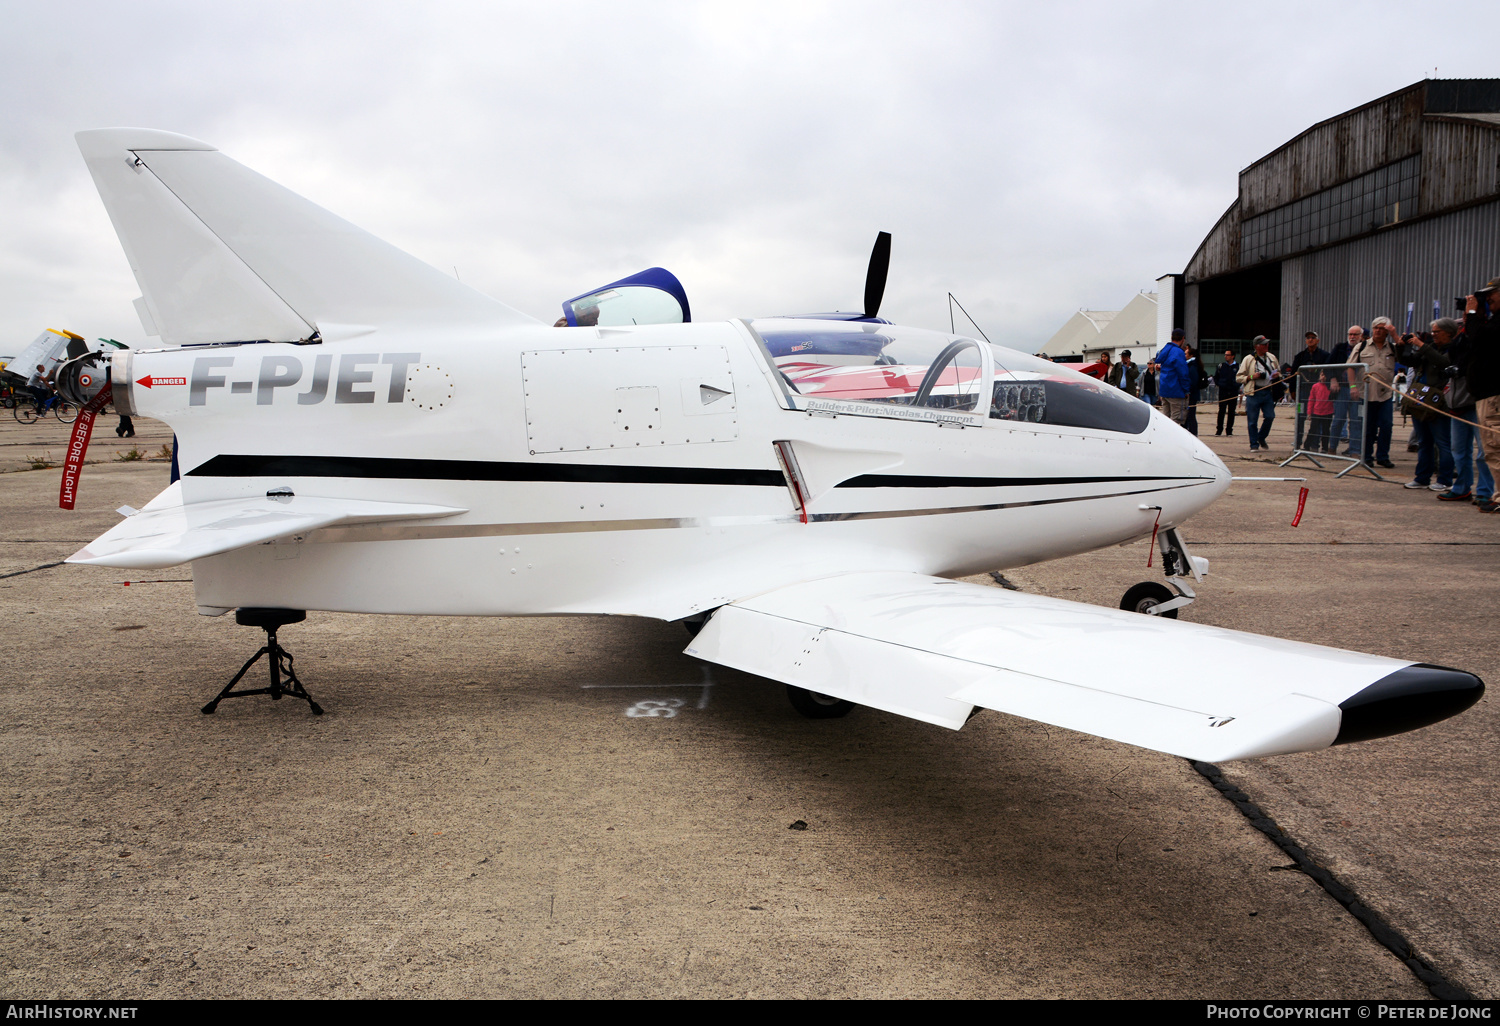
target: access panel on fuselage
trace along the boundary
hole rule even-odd
[[[527,351],[521,354],[529,451],[533,454],[591,450],[632,449],[731,441],[738,437],[738,418],[734,383],[727,347],[714,345],[632,346],[597,345],[583,348]]]

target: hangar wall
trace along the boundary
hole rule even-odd
[[[1425,331],[1437,299],[1441,316],[1453,313],[1453,301],[1500,272],[1500,79],[1427,79],[1320,122],[1240,171],[1236,198],[1207,234],[1183,270],[1183,319],[1190,344],[1247,351],[1252,335],[1270,335],[1285,360],[1301,348],[1303,332],[1313,330],[1333,346],[1349,326],[1383,314],[1404,326],[1408,302],[1414,304],[1412,327]]]
[[[1500,272],[1500,204],[1499,200],[1281,261],[1282,297],[1280,338],[1283,358],[1287,359],[1299,349],[1304,331],[1315,330],[1330,346],[1341,340],[1349,325],[1357,322],[1367,328],[1375,316],[1386,315],[1404,330],[1407,303],[1416,303],[1412,330],[1425,330],[1432,319],[1432,302],[1437,300],[1443,317],[1454,314],[1453,298],[1465,296]]]

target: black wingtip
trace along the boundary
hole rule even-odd
[[[1463,671],[1427,664],[1414,664],[1396,671],[1363,689],[1340,704],[1342,715],[1340,730],[1333,744],[1337,745],[1383,737],[1424,727],[1463,712],[1478,702],[1485,690],[1484,682],[1476,675]]]

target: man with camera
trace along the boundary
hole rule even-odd
[[[1434,322],[1430,340],[1409,332],[1402,336],[1402,344],[1396,349],[1396,357],[1411,368],[1414,379],[1403,402],[1403,409],[1410,412],[1414,425],[1414,439],[1418,447],[1418,457],[1414,479],[1403,486],[1411,489],[1426,488],[1445,493],[1451,491],[1454,468],[1450,445],[1451,432],[1449,428],[1444,393],[1450,359],[1447,348],[1457,324],[1450,320]],[[1438,479],[1431,481],[1435,470]]]
[[[1268,447],[1267,438],[1275,417],[1274,406],[1282,389],[1278,388],[1280,371],[1275,361],[1269,355],[1269,339],[1263,335],[1254,338],[1254,352],[1242,361],[1236,379],[1245,395],[1246,417],[1250,451]]]
[[[1449,420],[1451,450],[1454,466],[1454,482],[1449,491],[1439,495],[1438,500],[1448,502],[1472,502],[1476,505],[1485,505],[1494,499],[1494,481],[1485,459],[1483,442],[1478,431],[1476,402],[1469,387],[1469,375],[1472,365],[1473,347],[1457,322],[1450,318],[1441,318],[1431,323],[1434,337],[1447,336],[1450,363],[1446,371],[1448,379],[1444,396],[1453,417]],[[1478,460],[1472,454],[1478,441]]]
[[[1133,396],[1138,394],[1138,384],[1140,372],[1139,366],[1133,363],[1131,350],[1123,350],[1120,355],[1120,362],[1114,365],[1108,373],[1107,383],[1124,391]]]
[[[1500,277],[1496,277],[1467,297],[1464,331],[1471,349],[1468,379],[1470,389],[1476,400],[1476,410],[1486,462],[1494,476],[1500,477]],[[1500,513],[1500,503],[1492,497],[1491,501],[1480,506],[1481,512]]]

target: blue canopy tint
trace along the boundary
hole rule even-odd
[[[568,300],[562,303],[567,326],[624,326],[640,324],[683,323],[690,322],[690,307],[684,289],[676,276],[662,267],[653,267]]]

